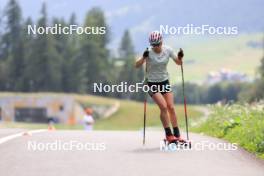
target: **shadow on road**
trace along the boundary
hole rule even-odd
[[[160,152],[160,148],[158,147],[151,148],[147,148],[141,147],[143,148],[136,149],[131,151],[131,152],[136,153],[156,153]]]

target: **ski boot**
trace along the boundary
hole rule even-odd
[[[173,135],[167,135],[165,139],[164,138],[164,143],[167,145],[174,143],[177,144],[177,138]]]

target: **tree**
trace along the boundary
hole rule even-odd
[[[135,61],[135,57],[134,46],[133,46],[129,31],[127,30],[126,29],[121,40],[119,50],[119,56],[120,56],[119,60],[122,60],[124,63],[123,68],[122,68],[118,78],[119,82],[127,82],[129,86],[130,85],[134,85],[139,82],[142,82],[143,78],[143,69],[136,69],[134,66]],[[134,93],[128,92],[126,93],[122,93],[117,96],[120,96],[122,98],[139,100],[143,100],[144,98],[143,92]]]
[[[208,102],[211,103],[215,103],[221,100],[222,100],[222,90],[220,84],[216,84],[216,85],[211,86],[208,91]]]
[[[239,95],[239,100],[242,101],[250,102],[257,101],[261,99],[264,99],[264,64],[264,55],[262,59],[261,58],[260,66],[258,68],[258,72],[260,76],[259,78],[258,78],[252,83],[248,85],[243,88]]]
[[[3,41],[2,33],[3,29],[2,18],[2,12],[0,8],[0,64],[3,59],[3,55],[4,49],[3,51],[3,46],[2,39]]]
[[[69,72],[71,75],[72,76],[68,77],[68,80],[71,84],[71,91],[76,92],[85,92],[86,90],[86,86],[85,69],[82,65],[82,63],[80,59],[80,57],[78,57],[78,53],[80,46],[79,42],[79,38],[77,34],[74,33],[70,35],[68,41],[68,48],[69,50],[67,54],[68,56],[69,54],[70,58],[69,62],[71,66],[70,67]],[[73,13],[70,18],[69,23],[69,24],[74,25],[76,25],[77,24],[76,19],[76,15]]]
[[[96,27],[106,27],[106,33],[102,35],[98,34],[82,34],[81,37],[79,54],[78,56],[79,64],[81,64],[81,70],[84,70],[86,92],[90,93],[94,93],[93,90],[93,83],[109,83],[109,72],[112,68],[109,68],[110,64],[109,57],[109,52],[106,46],[109,40],[109,34],[104,14],[101,9],[97,8],[92,8],[88,13],[85,18],[84,27],[93,27],[96,31]],[[104,93],[97,93],[100,95],[107,95]]]
[[[23,90],[20,91],[25,91],[27,92],[31,90],[32,84],[33,83],[31,79],[32,75],[32,73],[30,69],[31,64],[32,64],[31,60],[33,59],[32,57],[34,45],[34,37],[32,35],[28,35],[27,33],[27,29],[28,25],[32,25],[33,23],[31,18],[29,17],[28,17],[23,25],[23,39],[24,47],[26,52],[25,53],[24,76],[24,85],[25,83]]]
[[[6,14],[6,20],[7,22],[5,32],[6,30],[6,32],[3,37],[3,41],[2,46],[4,46],[2,55],[5,59],[7,61],[8,73],[8,81],[7,79],[8,90],[15,91],[23,90],[25,87],[24,66],[25,68],[25,49],[22,31],[23,31],[22,20],[21,10],[18,3],[14,0],[10,0],[8,4],[5,12]]]
[[[260,75],[260,77],[261,75],[260,80],[257,81],[256,86],[257,91],[256,93],[259,99],[263,99],[264,97],[264,90],[263,92],[264,88],[264,56],[261,61],[261,64],[259,68]]]
[[[70,79],[72,75],[71,70],[70,71],[72,58],[71,47],[75,48],[73,47],[75,46],[70,46],[69,43],[69,35],[65,34],[55,34],[54,37],[54,45],[57,52],[60,58],[61,62],[60,73],[61,71],[61,91],[66,92],[70,92],[71,90],[71,84]],[[63,19],[54,18],[53,21],[53,25],[57,24],[61,24],[61,27],[64,27],[68,25]]]
[[[77,56],[76,58],[78,47],[78,40],[77,35],[74,33],[70,35],[66,34],[60,34],[54,35],[55,42],[55,47],[62,60],[61,67],[61,91],[66,92],[82,92],[83,88],[82,89],[83,79],[83,74],[82,76],[83,71],[80,65],[81,65],[78,61]],[[56,24],[61,24],[63,28],[64,27],[70,25],[77,24],[75,14],[72,14],[68,23],[61,19],[54,18],[53,22],[54,26]]]
[[[261,61],[261,64],[259,68],[260,76],[261,74],[261,79],[264,80],[264,55]],[[263,40],[263,46],[264,44],[264,38]],[[263,47],[263,51],[264,53],[264,49]]]
[[[4,60],[4,55],[3,57],[4,51],[4,47],[3,43],[2,28],[3,24],[2,26],[2,15],[0,10],[0,28],[1,26],[0,31],[0,90],[5,90],[6,86],[6,82],[7,82],[8,75],[6,75],[7,71],[6,67],[7,69],[6,62]]]
[[[119,57],[124,59],[127,58],[131,58],[135,56],[134,50],[134,46],[133,46],[129,31],[130,30],[125,30],[125,31],[121,40],[120,46],[119,49]]]
[[[33,42],[32,54],[30,60],[30,65],[28,69],[31,73],[30,77],[31,83],[31,91],[57,91],[61,90],[61,58],[56,50],[53,36],[50,34],[37,34]],[[37,27],[46,27],[48,22],[45,3],[43,3],[41,13],[41,17],[38,21]]]

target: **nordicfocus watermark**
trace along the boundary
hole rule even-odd
[[[222,142],[218,143],[214,143],[209,141],[202,141],[194,143],[191,144],[191,148],[188,143],[185,145],[178,143],[179,144],[173,143],[169,144],[164,142],[165,141],[160,141],[160,151],[182,151],[186,150],[205,151],[233,151],[238,149],[238,145],[235,143],[226,143]]]
[[[67,35],[71,34],[75,34],[82,35],[80,34],[97,35],[102,35],[106,34],[106,27],[104,26],[88,26],[84,27],[76,25],[63,26],[60,24],[56,24],[53,26],[48,26],[44,27],[35,25],[28,25],[27,28],[27,34],[29,35],[34,34],[32,35],[40,34],[38,35],[51,34],[55,34],[53,35],[59,34],[63,34]]]
[[[66,142],[64,142],[60,140],[56,140],[52,142],[46,142],[28,141],[27,145],[27,149],[31,151],[84,151],[105,151],[106,149],[106,144],[102,142],[100,143],[86,142],[84,143],[79,141],[73,140]]]
[[[208,24],[202,25],[200,26],[196,26],[192,24],[188,24],[184,26],[174,26],[164,25],[160,25],[159,31],[163,34],[176,35],[237,35],[238,33],[238,27],[236,26],[212,26]]]
[[[93,83],[93,92],[96,93],[107,93],[111,92],[113,93],[117,92],[120,93],[124,93],[131,92],[129,93],[140,92],[162,92],[171,92],[171,85],[168,84],[164,85],[153,85],[149,86],[149,85],[143,83],[129,84],[126,82],[121,82],[118,84],[114,84],[112,85],[100,83]]]

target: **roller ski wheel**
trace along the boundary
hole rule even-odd
[[[180,137],[175,137],[178,144],[184,147],[191,148],[191,141],[186,140]]]

